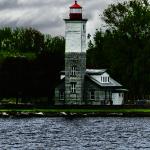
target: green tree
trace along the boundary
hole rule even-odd
[[[30,28],[18,28],[12,29],[7,27],[0,29],[0,97],[16,97],[16,103],[18,103],[18,99],[34,97],[48,97],[50,101],[53,96],[56,84],[59,80],[59,72],[63,69],[64,65],[64,57],[65,41],[63,37],[53,37],[49,35],[45,35],[34,29]],[[36,57],[30,57],[29,54],[34,56]]]
[[[44,49],[44,35],[38,31],[32,28],[18,28],[12,29],[8,27],[6,27],[1,29],[0,30],[0,51],[4,53],[4,52],[8,54],[9,56],[9,53],[16,55],[17,55],[17,53],[21,55],[27,53],[33,53],[37,54],[38,53]]]
[[[101,29],[96,31],[94,38],[94,42],[93,47],[89,49],[88,53],[96,53],[95,59],[95,63],[101,68],[106,66],[111,72],[113,77],[118,80],[128,88],[131,96],[138,98],[142,98],[146,95],[150,95],[150,90],[149,92],[150,86],[150,70],[147,68],[150,68],[150,38],[150,3],[146,0],[131,0],[120,3],[112,4],[104,11],[102,19],[106,22],[106,29],[103,33]],[[92,59],[94,58],[89,58]]]

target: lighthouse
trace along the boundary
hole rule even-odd
[[[118,105],[122,105],[124,100],[124,93],[128,90],[121,87],[123,87],[123,86],[115,80],[108,74],[106,69],[86,69],[86,27],[87,19],[84,19],[82,15],[82,7],[75,0],[75,2],[70,8],[69,18],[68,19],[64,19],[65,23],[65,59],[65,70],[60,72],[60,81],[58,85],[56,86],[55,91],[55,105],[99,105],[109,105],[113,104]]]
[[[75,2],[70,8],[70,10],[69,19],[64,19],[65,21],[65,36],[66,40],[65,47],[65,104],[74,105],[79,104],[80,106],[83,102],[84,84],[84,80],[86,69],[86,27],[87,19],[84,19],[82,15],[82,8],[75,0]]]

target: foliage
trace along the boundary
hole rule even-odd
[[[58,81],[58,75],[60,71],[64,66],[64,37],[53,37],[49,35],[45,35],[34,29],[30,28],[20,28],[12,29],[8,27],[0,29],[0,97],[3,98],[16,97],[16,104],[19,99],[29,99],[32,97],[48,97],[48,100],[52,98],[54,90],[54,86]]]
[[[20,28],[12,29],[8,27],[7,27],[0,29],[0,50],[6,50],[11,52],[15,51],[16,52],[33,52],[37,53],[42,50],[43,50],[44,46],[44,35],[42,34],[38,31],[34,29],[30,28]]]
[[[116,4],[112,4],[104,11],[102,19],[106,22],[106,30],[102,31],[101,29],[97,30],[94,36],[94,43],[90,44],[93,47],[89,47],[88,54],[88,66],[91,67],[90,63],[97,67],[102,68],[107,68],[111,72],[113,77],[121,82],[125,87],[129,89],[129,93],[132,97],[141,98],[147,95],[150,95],[150,69],[149,71],[150,65],[150,4],[148,0],[131,0]]]

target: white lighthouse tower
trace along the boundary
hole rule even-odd
[[[74,52],[81,53],[86,52],[86,25],[87,19],[82,19],[82,7],[76,3],[78,2],[76,0],[74,5],[70,7],[70,19],[65,19],[66,27],[66,51],[64,52],[69,53]]]
[[[86,68],[86,25],[87,19],[83,19],[82,16],[82,8],[75,0],[75,4],[73,4],[70,8],[70,12],[69,19],[65,19],[66,27],[65,34],[66,38],[65,57],[65,103],[68,104],[83,104],[84,80]]]
[[[73,4],[70,8],[70,12],[69,19],[64,19],[65,21],[66,26],[65,33],[66,42],[65,53],[65,104],[70,104],[68,105],[76,104],[74,105],[79,104],[79,105],[83,104],[83,100],[84,100],[83,96],[84,88],[84,80],[86,69],[86,25],[87,19],[83,19],[82,16],[82,8],[75,0],[75,4]]]

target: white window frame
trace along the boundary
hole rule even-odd
[[[101,83],[109,83],[110,81],[110,77],[108,76],[101,76]]]
[[[76,76],[76,69],[77,67],[76,66],[72,66],[71,69],[71,76]]]
[[[72,82],[71,85],[71,93],[76,93],[76,82]]]

